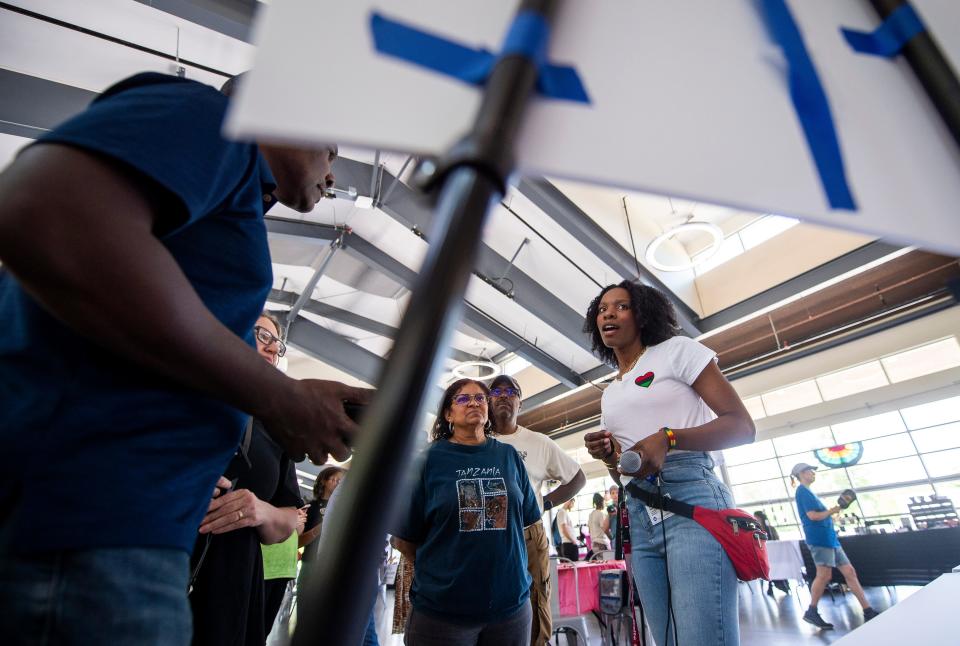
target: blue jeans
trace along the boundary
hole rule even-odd
[[[380,646],[376,630],[375,611],[371,609],[369,620],[365,632],[362,644],[362,646]]]
[[[190,609],[186,593],[189,575],[189,556],[181,550],[162,548],[103,548],[34,555],[16,555],[0,554],[0,641],[8,646],[135,644],[139,646],[184,646],[190,643],[192,630]]]
[[[678,516],[668,517],[662,524],[653,525],[643,503],[627,493],[632,551],[631,567],[641,601],[655,639],[662,646],[674,646],[672,619],[668,641],[663,643],[667,628],[668,606],[667,567],[669,571],[670,592],[679,643],[685,645],[733,646],[739,644],[737,578],[731,562],[717,540],[694,520]],[[661,472],[662,493],[680,501],[712,509],[734,507],[731,493],[712,471],[713,461],[707,453],[691,452],[669,455]],[[656,494],[657,486],[644,481],[641,487]],[[666,533],[666,550],[664,550],[664,529]]]

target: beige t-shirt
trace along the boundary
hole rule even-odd
[[[543,434],[532,431],[519,425],[517,431],[511,434],[497,434],[496,439],[515,448],[523,461],[532,487],[537,497],[539,508],[543,511],[543,502],[540,489],[545,480],[556,480],[564,484],[572,480],[580,470],[579,464],[567,454],[552,440]]]
[[[604,520],[608,520],[609,516],[605,511],[594,509],[589,516],[588,521],[589,532],[593,551],[600,549],[610,549],[610,540],[603,528]]]

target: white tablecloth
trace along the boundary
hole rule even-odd
[[[800,549],[800,542],[796,540],[782,540],[778,541],[770,541],[766,543],[770,565],[770,580],[784,580],[789,579],[802,580],[804,576],[803,571],[804,565]]]
[[[957,613],[957,600],[960,596],[960,574],[950,573],[941,576],[893,607],[883,612],[874,619],[834,642],[838,646],[876,646],[912,644],[927,646],[956,646],[958,639],[956,619]]]

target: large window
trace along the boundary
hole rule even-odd
[[[882,357],[873,361],[848,367],[807,380],[744,399],[744,404],[754,420],[818,404],[960,366],[960,344],[956,337],[949,337]],[[947,400],[936,410],[917,412],[918,415],[936,415],[943,409],[960,405],[955,401]],[[909,418],[908,409],[904,411],[904,420]],[[921,423],[925,427],[931,423]]]
[[[948,496],[960,507],[960,396],[882,414],[871,415],[724,451],[727,473],[738,506],[753,511],[763,509],[784,538],[798,538],[802,535],[793,500],[794,492],[789,476],[794,465],[801,462],[819,466],[813,489],[829,507],[839,492],[851,487],[858,492],[858,501],[840,515],[840,531],[852,531],[852,527],[862,522],[890,519],[894,526],[900,526],[902,518],[909,515],[908,506],[911,498],[936,494]],[[834,468],[821,464],[815,452],[819,449],[834,449],[855,443],[861,445],[848,447],[851,452],[862,447],[862,455],[856,464]]]

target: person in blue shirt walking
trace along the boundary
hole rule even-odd
[[[489,390],[483,383],[463,378],[446,388],[433,431],[433,438],[414,486],[410,508],[394,535],[394,544],[414,565],[414,577],[410,597],[413,608],[406,627],[404,643],[410,646],[525,646],[530,643],[532,612],[528,602],[531,579],[528,569],[524,529],[540,521],[540,510],[521,457],[513,447],[489,437],[494,427],[488,416]]]
[[[21,151],[0,178],[0,424],[0,641],[6,644],[91,643],[183,645],[189,642],[191,618],[187,595],[190,552],[218,481],[235,451],[252,414],[292,459],[325,462],[328,453],[345,460],[355,427],[344,412],[343,400],[365,403],[369,393],[334,382],[291,379],[262,360],[254,348],[254,328],[273,283],[264,213],[277,201],[299,211],[310,211],[332,181],[336,146],[308,148],[226,140],[221,134],[230,85],[224,91],[181,77],[144,72],[109,87],[84,110]]]
[[[831,630],[835,627],[819,615],[817,605],[832,575],[832,568],[838,568],[863,609],[864,621],[869,621],[879,613],[870,606],[854,569],[841,546],[833,525],[832,516],[842,508],[838,505],[828,509],[818,497],[811,491],[810,486],[815,480],[817,467],[804,463],[797,463],[791,471],[791,482],[797,489],[795,497],[799,515],[803,528],[805,539],[817,569],[816,576],[811,585],[811,604],[803,616],[803,620],[823,630]]]

